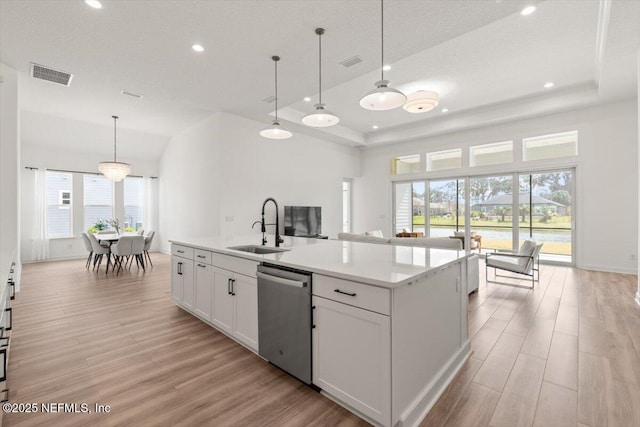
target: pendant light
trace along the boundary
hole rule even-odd
[[[319,37],[319,102],[314,107],[314,111],[308,114],[302,118],[302,123],[311,127],[329,127],[337,124],[340,120],[336,115],[325,109],[325,104],[322,103],[321,68],[321,38],[325,31],[323,28],[316,28],[315,32]]]
[[[114,158],[113,162],[108,161],[106,162],[100,162],[98,168],[101,173],[108,178],[115,182],[121,181],[123,179],[131,172],[131,167],[128,163],[118,162],[116,160],[116,125],[118,116],[111,116],[114,120]]]
[[[406,100],[406,96],[401,92],[395,89],[388,87],[389,81],[384,79],[384,11],[383,0],[381,0],[381,79],[375,83],[376,89],[369,92],[360,100],[360,106],[366,109],[380,111],[393,109],[402,106]]]
[[[292,133],[286,128],[281,126],[278,120],[278,98],[277,81],[278,83],[277,74],[277,64],[280,59],[280,56],[272,56],[272,60],[274,61],[275,69],[275,120],[273,120],[271,126],[267,128],[260,131],[260,135],[265,138],[272,139],[287,139],[292,137]]]

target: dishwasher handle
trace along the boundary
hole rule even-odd
[[[303,281],[293,280],[267,274],[261,272],[257,272],[257,278],[267,280],[280,284],[299,288],[303,288],[307,286],[307,282]]]

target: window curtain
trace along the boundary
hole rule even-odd
[[[39,261],[49,259],[49,241],[47,233],[47,215],[46,182],[46,170],[34,170],[35,175],[34,180],[34,190],[33,194],[34,200],[34,219],[32,231],[32,260]]]
[[[147,234],[151,231],[157,231],[158,221],[157,215],[158,207],[157,203],[158,187],[158,180],[146,177],[144,179],[144,193],[143,216],[144,214],[143,222],[143,226],[145,230],[145,234]],[[157,236],[153,239],[157,241]]]

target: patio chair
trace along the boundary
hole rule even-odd
[[[543,244],[538,244],[532,240],[525,240],[518,251],[505,251],[486,254],[485,274],[486,282],[533,289],[536,282],[539,282],[539,254]],[[518,278],[510,275],[502,275],[498,274],[498,270],[508,271],[508,272],[527,276],[531,278],[531,287],[519,285],[514,283],[495,281],[490,281],[488,277],[488,272],[489,268],[494,268],[494,277]]]

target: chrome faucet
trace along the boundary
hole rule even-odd
[[[262,245],[265,245],[267,242],[265,235],[267,225],[275,225],[276,229],[275,230],[275,240],[276,238],[275,246],[279,247],[280,243],[285,243],[279,233],[279,218],[278,205],[275,199],[269,197],[263,202],[261,216],[262,216],[261,225],[261,230],[263,234]],[[276,210],[276,224],[265,224],[265,207],[268,201],[272,201],[274,203]]]

